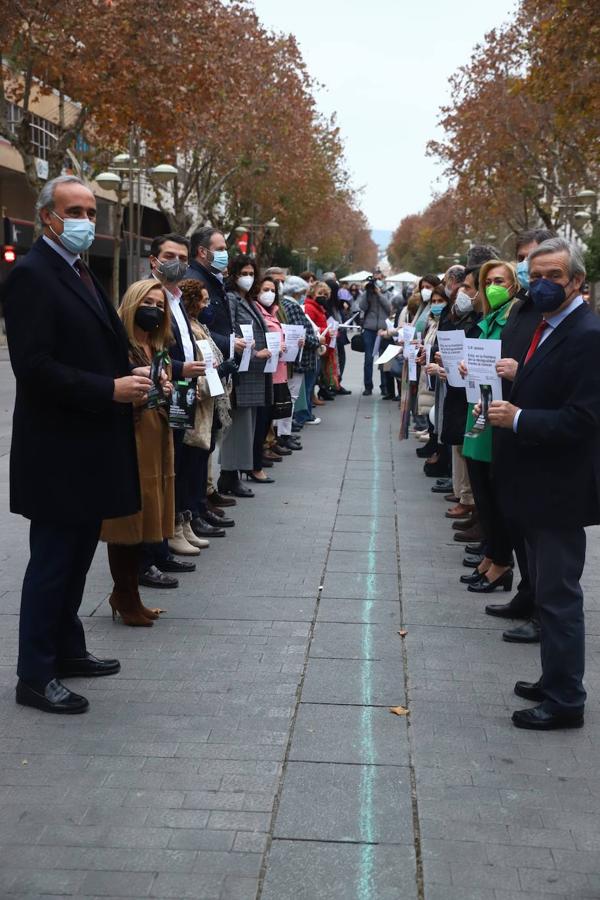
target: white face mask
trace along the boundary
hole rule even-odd
[[[432,294],[432,290],[428,288],[424,288],[421,291],[421,295],[422,299],[426,304],[430,301]]]
[[[259,302],[265,307],[271,307],[275,301],[276,294],[272,291],[263,291],[259,296]]]
[[[253,285],[254,281],[254,275],[241,275],[237,280],[237,285],[240,289],[245,291],[249,291]]]
[[[461,314],[467,313],[473,309],[473,301],[465,291],[461,289],[458,292],[455,302],[455,308],[458,313]]]

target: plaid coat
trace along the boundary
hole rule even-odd
[[[317,370],[317,349],[319,345],[319,341],[310,322],[305,313],[301,305],[290,297],[284,297],[282,303],[289,324],[300,325],[306,329],[306,340],[300,364],[294,363],[294,371],[301,373]]]
[[[270,406],[273,400],[272,375],[263,373],[266,360],[251,358],[248,372],[235,374],[234,379],[234,392],[233,399],[236,407],[255,407]],[[234,331],[238,337],[242,337],[240,324],[252,324],[256,352],[266,348],[266,331],[264,321],[260,315],[253,309],[251,304],[245,300],[236,292],[230,291],[227,296],[230,306]],[[236,355],[236,361],[240,363],[241,355]]]

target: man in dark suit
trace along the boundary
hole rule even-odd
[[[545,240],[555,237],[555,233],[545,229],[536,229],[519,233],[516,242],[517,272],[521,287],[502,333],[502,357],[495,368],[502,379],[503,397],[508,400],[518,368],[518,362],[525,356],[542,315],[539,309],[535,307],[528,292],[529,283],[528,264],[528,255]],[[485,609],[487,614],[504,618],[521,618],[525,620],[522,624],[503,632],[503,640],[516,643],[539,643],[540,628],[535,609],[535,598],[530,583],[525,542],[514,522],[509,523],[521,577],[516,594],[508,604],[488,604]]]
[[[501,429],[496,462],[502,486],[501,497],[507,516],[518,524],[525,538],[531,581],[536,599],[541,629],[541,678],[535,683],[517,681],[514,693],[539,704],[512,714],[516,727],[540,730],[582,727],[584,719],[584,632],[583,597],[580,581],[585,561],[585,526],[600,523],[600,371],[597,361],[600,356],[600,323],[579,294],[586,274],[579,249],[560,237],[544,241],[529,257],[531,299],[543,317],[518,368],[510,400],[491,403],[489,421]]]
[[[10,510],[30,519],[30,558],[23,584],[20,616],[17,702],[54,713],[78,713],[86,711],[89,701],[62,686],[59,677],[111,675],[120,669],[118,660],[99,660],[87,653],[84,631],[78,615],[87,573],[95,551],[103,519],[129,515],[140,509],[140,495],[131,402],[144,399],[152,383],[143,370],[130,371],[126,332],[100,286],[79,257],[93,242],[96,207],[94,195],[78,177],[62,176],[45,184],[36,205],[44,233],[8,278],[4,296],[7,337],[16,385],[10,467]]]
[[[227,360],[230,355],[230,336],[234,331],[229,303],[227,299],[223,273],[226,271],[228,263],[228,252],[224,235],[216,229],[206,225],[192,235],[190,250],[191,262],[185,277],[202,281],[209,294],[209,305],[206,311],[205,324],[209,326],[212,338]],[[238,337],[235,342],[235,352],[241,354],[244,348],[244,341]]]

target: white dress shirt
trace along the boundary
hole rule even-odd
[[[43,239],[46,243],[49,246],[64,259],[79,277],[79,272],[74,267],[75,262],[80,259],[80,254],[74,254],[66,249],[63,245],[50,239],[46,235],[42,235]]]
[[[172,292],[163,287],[167,295],[171,313],[177,324],[180,333],[186,362],[194,361],[195,357],[194,348],[190,335],[188,323],[181,306],[181,291],[176,286]]]

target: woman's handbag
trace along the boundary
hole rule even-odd
[[[391,363],[390,367],[389,372],[393,377],[397,379],[401,379],[403,373],[404,361],[402,352],[394,358]]]
[[[362,331],[351,338],[351,346],[352,350],[362,353],[366,352],[365,351],[364,337]]]
[[[280,419],[289,418],[292,414],[293,407],[291,395],[287,383],[273,384],[273,394],[274,400],[271,409],[271,418],[275,420]]]

